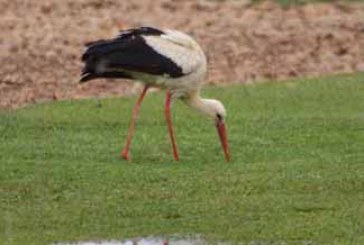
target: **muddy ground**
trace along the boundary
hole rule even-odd
[[[145,25],[178,29],[193,35],[202,45],[208,56],[210,69],[206,81],[213,84],[230,83],[245,83],[265,79],[281,79],[300,76],[314,76],[322,74],[347,72],[364,71],[364,4],[356,3],[311,4],[292,8],[283,8],[272,2],[266,2],[252,5],[248,0],[196,0],[61,0],[0,0],[0,108],[13,108],[27,103],[70,98],[81,98],[93,96],[123,95],[135,92],[140,87],[130,82],[100,80],[82,85],[76,84],[81,68],[80,57],[84,43],[95,39],[110,38],[117,34],[119,29]]]

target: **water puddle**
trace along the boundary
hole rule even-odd
[[[201,238],[197,237],[172,238],[168,239],[156,237],[147,237],[145,238],[138,238],[126,240],[117,241],[117,240],[93,241],[89,241],[67,242],[59,242],[52,244],[55,245],[201,245],[206,244],[206,241]]]

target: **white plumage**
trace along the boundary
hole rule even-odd
[[[214,119],[216,124],[223,149],[225,154],[226,160],[230,158],[224,121],[226,114],[223,104],[219,101],[211,99],[202,99],[199,92],[207,70],[207,63],[205,55],[199,44],[189,36],[181,32],[173,30],[161,30],[149,27],[142,27],[140,28],[132,29],[121,32],[117,38],[110,40],[102,40],[91,43],[88,45],[82,57],[85,66],[82,73],[81,82],[85,82],[97,78],[126,78],[140,81],[145,83],[145,87],[134,108],[133,117],[125,146],[122,152],[122,156],[126,159],[129,159],[129,150],[140,105],[149,87],[152,86],[159,87],[167,90],[167,95],[165,107],[165,112],[172,144],[174,157],[177,161],[179,158],[171,121],[170,108],[172,99],[180,98],[188,105]]]

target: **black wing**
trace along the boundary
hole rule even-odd
[[[118,39],[129,39],[130,37],[143,35],[148,36],[159,36],[165,34],[164,32],[158,29],[150,27],[139,27],[141,28],[128,29],[120,32],[117,38]]]
[[[86,49],[82,57],[82,61],[85,63],[85,67],[83,71],[81,81],[87,81],[93,79],[102,77],[117,78],[132,78],[129,71],[144,73],[154,75],[168,75],[171,77],[179,77],[184,75],[181,68],[169,58],[159,53],[147,44],[143,36],[153,35],[158,36],[164,34],[160,30],[148,27],[144,27],[136,29],[132,29],[121,32],[118,37],[112,40],[101,40],[88,44]]]

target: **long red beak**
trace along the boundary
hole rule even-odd
[[[225,125],[222,119],[217,119],[216,123],[216,127],[218,132],[222,147],[223,148],[226,160],[226,161],[230,161],[230,152],[228,143],[226,130]]]

